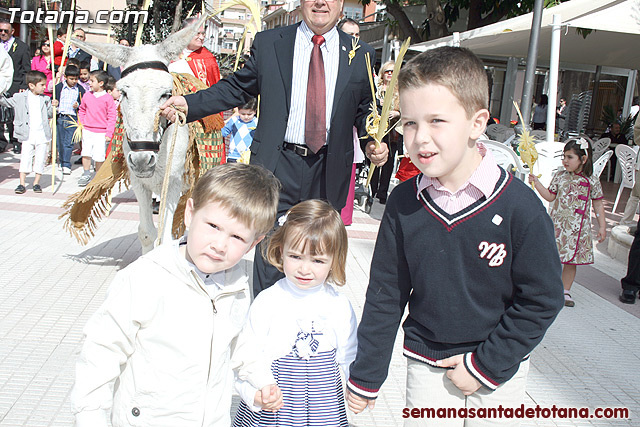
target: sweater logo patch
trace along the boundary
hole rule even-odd
[[[502,265],[507,253],[504,243],[499,244],[493,243],[489,243],[484,241],[479,244],[478,250],[480,251],[480,258],[489,260],[488,266],[492,267],[496,267]]]

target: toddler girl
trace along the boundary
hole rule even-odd
[[[543,186],[534,175],[529,174],[529,183],[535,183],[535,187],[544,199],[553,203],[550,214],[554,224],[557,245],[563,267],[562,277],[564,288],[565,306],[572,307],[576,305],[569,292],[576,274],[577,265],[594,264],[591,230],[591,200],[599,224],[598,237],[598,242],[602,242],[606,236],[606,226],[604,213],[602,188],[598,178],[592,176],[593,167],[592,160],[592,149],[585,139],[569,139],[564,148],[563,169],[556,172],[553,177],[548,189]]]
[[[286,426],[301,425],[348,426],[343,393],[349,366],[355,357],[357,321],[353,310],[347,298],[338,292],[334,285],[344,285],[347,248],[347,233],[340,216],[327,202],[309,199],[293,207],[280,219],[281,227],[270,237],[264,257],[286,276],[259,294],[251,306],[247,322],[238,340],[232,363],[238,371],[237,389],[242,398],[233,426]],[[261,397],[258,389],[275,382],[282,391],[284,404],[276,413],[260,409]]]

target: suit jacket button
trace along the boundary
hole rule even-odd
[[[134,417],[138,417],[140,415],[140,411],[139,408],[135,407],[132,410],[132,414]]]

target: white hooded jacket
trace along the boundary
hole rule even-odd
[[[232,389],[234,379],[229,364],[231,343],[243,327],[250,303],[249,287],[243,261],[226,272],[223,288],[208,293],[201,279],[180,254],[177,240],[160,246],[117,273],[103,304],[84,328],[85,342],[76,367],[76,381],[71,398],[77,426],[107,426],[107,411],[112,406],[112,426],[207,426],[229,426]],[[113,394],[108,385],[116,379]]]

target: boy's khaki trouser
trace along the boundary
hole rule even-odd
[[[516,408],[523,404],[525,389],[529,367],[529,360],[522,362],[518,371],[510,380],[501,384],[494,392],[483,386],[470,396],[466,396],[447,378],[445,369],[433,367],[427,364],[407,359],[407,379],[406,404],[409,411],[414,408],[495,408],[499,406]],[[451,427],[518,426],[522,420],[517,418],[490,418],[486,419],[474,418],[461,419],[457,418],[438,418],[434,419],[409,417],[405,419],[404,427],[426,427],[424,426]]]

